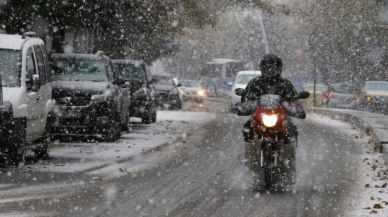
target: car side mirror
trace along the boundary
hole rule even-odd
[[[241,88],[237,88],[236,90],[235,88],[235,94],[239,96],[242,96],[246,94],[246,93],[245,89]]]
[[[301,91],[298,95],[298,99],[305,99],[309,98],[310,94],[308,91]]]
[[[40,88],[41,85],[39,75],[35,75],[35,74],[31,76],[31,79],[26,80],[27,86],[28,86],[28,90],[34,92],[38,92]]]
[[[182,87],[182,85],[183,84],[179,83],[178,82],[177,87]]]
[[[232,82],[228,82],[227,86],[228,85],[230,88],[231,86],[232,88],[233,84]]]

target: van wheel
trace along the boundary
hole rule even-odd
[[[26,159],[26,151],[27,153],[26,146],[26,129],[25,129],[20,133],[23,134],[19,136],[14,144],[14,147],[11,148],[8,153],[11,164],[15,165],[24,164]]]
[[[105,136],[105,141],[108,142],[113,142],[120,138],[121,136],[121,124],[120,119],[118,114],[116,113],[114,116],[113,120],[111,120],[109,128],[106,129]]]
[[[37,145],[39,146],[34,150],[35,154],[35,158],[40,159],[47,159],[49,156],[49,151],[51,140],[50,134],[51,126],[48,119],[44,132],[44,133],[40,142],[41,143]]]

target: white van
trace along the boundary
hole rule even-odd
[[[32,149],[38,158],[44,158],[48,157],[50,139],[47,118],[52,107],[51,73],[49,67],[45,44],[41,39],[35,37],[35,33],[29,32],[22,36],[18,35],[14,35],[0,34],[0,67],[3,95],[3,105],[2,109],[3,125],[3,133],[0,148],[2,152],[8,153],[10,160],[14,163],[24,162],[27,149]]]
[[[228,86],[232,86],[231,91],[231,112],[237,111],[236,110],[236,108],[240,105],[241,101],[241,96],[237,96],[235,93],[235,89],[240,88],[241,88],[245,89],[247,85],[252,79],[261,75],[261,72],[259,71],[241,71],[237,73],[237,75],[234,84],[232,83],[228,83]]]

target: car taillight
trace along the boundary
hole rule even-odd
[[[328,95],[329,98],[333,98],[333,92],[330,92]]]
[[[224,86],[225,85],[224,82],[221,82],[221,86]]]
[[[358,100],[359,98],[359,94],[356,94],[355,98],[354,99],[354,100]]]

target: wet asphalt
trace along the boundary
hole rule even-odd
[[[353,136],[341,133],[336,127],[325,127],[312,120],[296,121],[299,131],[299,141],[297,153],[297,164],[298,176],[296,185],[276,188],[270,193],[261,188],[256,188],[250,185],[249,175],[243,166],[242,159],[243,146],[241,128],[247,117],[240,117],[227,113],[227,106],[221,108],[216,120],[193,130],[185,140],[165,148],[159,153],[150,153],[140,160],[149,163],[149,167],[138,172],[97,181],[90,182],[90,174],[78,174],[54,175],[52,183],[65,182],[59,187],[50,187],[50,181],[41,190],[39,195],[30,195],[28,200],[0,204],[0,216],[347,216],[349,198],[356,187],[352,180],[360,174],[356,163],[351,162],[359,158],[362,152],[361,148],[355,145]],[[23,189],[33,188],[32,183],[26,182],[19,185],[20,190],[14,190],[15,194],[23,194]],[[204,106],[213,107],[210,102]]]

